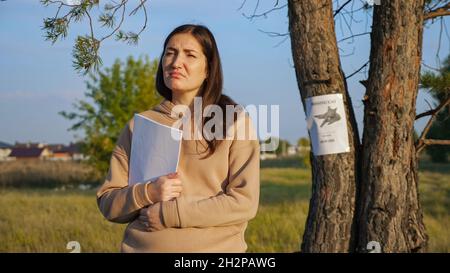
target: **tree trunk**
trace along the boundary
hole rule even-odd
[[[427,241],[418,192],[417,161],[413,135],[420,70],[423,28],[423,0],[390,0],[375,6],[371,38],[370,68],[366,94],[364,121],[363,146],[363,181],[359,238],[359,251],[365,251],[368,243],[373,240],[379,243],[383,252],[410,252],[423,251]]]
[[[359,137],[354,113],[340,64],[334,25],[333,13],[331,0],[289,0],[288,4],[291,44],[298,85],[305,111],[305,99],[314,96],[337,93],[343,94],[344,104],[346,109],[348,136],[350,147],[350,152],[320,156],[312,156],[312,195],[301,250],[305,252],[346,252],[351,251],[355,248],[357,229],[357,225],[354,221],[358,183],[358,165]]]

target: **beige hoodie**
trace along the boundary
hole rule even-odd
[[[197,152],[204,150],[198,141],[182,139],[178,172],[183,184],[183,190],[180,197],[172,201],[161,202],[163,222],[166,228],[158,231],[148,232],[137,219],[140,209],[153,204],[149,197],[144,183],[128,186],[128,170],[134,120],[130,120],[122,131],[112,154],[109,171],[104,183],[97,193],[98,206],[103,215],[110,221],[120,223],[128,223],[122,243],[121,251],[126,252],[245,252],[247,248],[244,238],[247,222],[255,216],[258,208],[260,179],[259,174],[259,141],[250,139],[239,140],[235,138],[231,140],[226,140],[218,146],[214,154],[207,158],[201,159],[205,154]],[[161,104],[140,114],[171,127],[176,120],[169,115],[175,104],[165,99]],[[246,127],[254,130],[249,115],[244,115]]]

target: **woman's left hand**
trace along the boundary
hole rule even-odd
[[[148,231],[151,232],[161,230],[165,228],[162,217],[161,208],[161,203],[159,202],[144,208],[140,210],[140,214],[138,219],[145,228],[147,232]]]

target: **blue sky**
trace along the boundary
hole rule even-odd
[[[112,40],[105,43],[101,50],[104,67],[110,66],[117,57],[122,60],[131,55],[136,57],[147,55],[152,59],[160,57],[164,39],[173,28],[183,23],[199,23],[208,26],[215,35],[222,59],[225,82],[225,92],[241,104],[268,105],[277,103],[280,107],[280,137],[294,143],[300,136],[307,136],[305,117],[300,101],[292,60],[289,40],[276,47],[281,39],[269,37],[258,30],[286,33],[288,26],[287,9],[276,11],[263,18],[248,20],[241,13],[252,14],[256,1],[248,0],[241,10],[237,11],[243,0],[212,1],[204,0],[154,0],[149,2],[149,22],[147,28],[142,34],[138,46],[132,46]],[[53,45],[43,39],[42,18],[53,16],[57,9],[53,7],[43,7],[38,0],[9,0],[0,4],[0,108],[0,141],[11,143],[28,141],[54,143],[66,143],[82,138],[83,133],[66,131],[72,124],[57,113],[62,110],[70,111],[75,100],[84,99],[87,78],[79,75],[72,68],[71,52],[75,35],[88,33],[86,25],[79,24],[72,27],[67,38]],[[369,55],[370,41],[367,35],[355,39],[353,43],[343,42],[339,44],[344,71],[349,74],[366,62]],[[450,52],[448,32],[444,31],[439,50],[439,21],[425,29],[423,61],[427,64],[436,67],[438,56],[442,59]],[[359,81],[366,78],[368,74],[360,73],[349,79],[349,87],[359,124],[362,130],[363,108],[361,101],[365,91]],[[361,22],[353,22],[352,29],[355,34],[370,30],[371,17],[360,12],[357,17]],[[128,18],[123,29],[128,30],[139,30],[143,21],[142,15]],[[337,40],[350,35],[343,19],[336,21]],[[424,99],[431,100],[424,92],[418,92],[417,113],[428,109]],[[261,1],[257,13],[268,11],[276,1]],[[422,129],[426,120],[422,120],[416,124],[418,129]],[[450,18],[446,18],[444,22],[448,25]]]

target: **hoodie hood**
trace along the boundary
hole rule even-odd
[[[172,117],[171,114],[174,107],[176,106],[178,106],[169,100],[165,99],[159,104],[160,105],[155,106],[152,110],[159,113],[168,118],[174,121],[178,120],[183,117],[184,113],[182,112],[179,113],[178,117]],[[179,109],[178,111],[175,112],[179,112]]]
[[[152,110],[168,116],[169,117],[171,117],[171,112],[173,108],[175,105],[170,100],[164,99],[161,103],[155,106]]]

